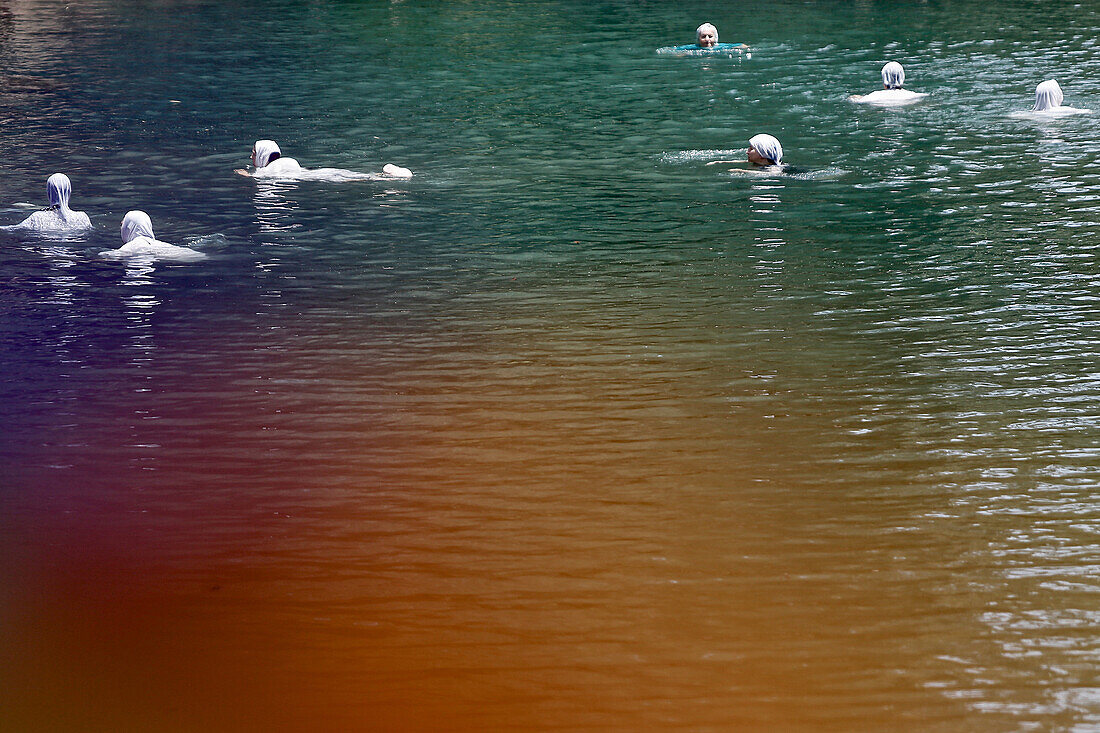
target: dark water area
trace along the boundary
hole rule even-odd
[[[45,177],[62,170],[96,230],[60,239],[0,230],[0,713],[11,730],[796,730],[1085,731],[1099,728],[1100,344],[1100,8],[1090,3],[496,2],[0,2],[0,224],[14,224],[43,203]],[[414,170],[411,180],[265,182],[234,175],[263,137],[306,166],[377,172],[390,161]],[[205,252],[202,262],[110,261],[127,210],[147,210],[160,239]],[[846,99],[878,88],[885,61],[903,63],[909,88],[932,95],[914,106],[874,109]],[[688,42],[705,19],[752,54],[717,59],[660,57],[655,48]],[[758,131],[778,136],[797,175],[743,173],[744,148]],[[1098,111],[1056,119],[1027,116],[1038,82],[1058,78],[1069,105]]]

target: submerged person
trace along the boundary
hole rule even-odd
[[[203,260],[207,255],[196,250],[171,244],[157,240],[154,234],[150,218],[144,211],[132,210],[125,215],[121,225],[121,237],[124,244],[119,249],[102,251],[102,256],[118,259],[127,259],[131,258],[185,261]]]
[[[282,156],[279,145],[271,140],[257,140],[252,150],[251,157],[255,169],[251,173],[245,169],[236,169],[237,174],[259,178],[272,178],[337,180],[376,179],[375,175],[329,168],[312,170],[303,168],[295,159]],[[408,178],[413,176],[409,169],[387,163],[383,168],[383,175],[395,178]]]
[[[1071,107],[1062,105],[1064,97],[1062,90],[1056,80],[1051,79],[1040,83],[1036,88],[1036,100],[1033,112],[1045,112],[1055,114],[1069,114],[1086,113],[1090,110]]]
[[[719,43],[717,29],[712,23],[706,22],[696,28],[696,43],[676,46],[665,47],[657,49],[658,54],[681,56],[694,56],[731,55],[735,52],[740,53],[748,51],[748,46],[742,43]]]
[[[881,105],[900,105],[912,103],[925,98],[929,94],[910,91],[903,88],[905,77],[904,69],[900,63],[891,61],[882,66],[881,74],[884,88],[865,95],[853,95],[849,97],[850,101],[858,103]]]
[[[33,231],[78,231],[93,228],[89,218],[84,212],[74,211],[68,207],[71,194],[71,181],[65,174],[55,173],[48,178],[47,185],[48,208],[35,212],[18,224],[7,227],[7,229]]]

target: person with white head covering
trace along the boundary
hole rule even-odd
[[[1010,116],[1014,117],[1044,120],[1078,114],[1087,114],[1092,110],[1066,106],[1062,104],[1064,96],[1057,80],[1049,79],[1038,84],[1035,91],[1035,104],[1031,110],[1012,112]]]
[[[748,160],[756,166],[777,166],[781,164],[783,153],[782,145],[774,136],[767,134],[758,134],[749,139],[749,147],[747,153]]]
[[[747,160],[751,165],[747,169],[743,167],[743,160],[716,160],[708,162],[706,166],[729,164],[733,164],[740,167],[730,169],[729,172],[736,175],[752,175],[782,173],[803,173],[782,162],[784,153],[782,146],[778,139],[771,135],[762,133],[752,136],[749,140],[749,146],[747,150]]]
[[[1091,110],[1066,106],[1062,104],[1064,97],[1063,93],[1057,81],[1052,79],[1039,83],[1036,88],[1036,101],[1033,111],[1046,113],[1055,116],[1086,113]]]
[[[257,140],[254,145],[251,156],[255,169],[250,173],[245,169],[236,169],[237,174],[259,178],[276,178],[300,180],[321,180],[335,182],[350,180],[376,180],[378,175],[330,168],[314,169],[305,169],[293,158],[283,157],[277,143],[271,140]],[[394,178],[412,178],[412,171],[389,163],[383,167],[383,175]]]
[[[84,212],[74,211],[68,207],[71,194],[71,181],[65,174],[55,173],[47,179],[47,195],[50,204],[49,208],[35,212],[18,224],[7,227],[6,229],[45,232],[78,231],[93,228],[89,218]]]
[[[1036,88],[1036,101],[1033,111],[1046,111],[1061,106],[1064,98],[1062,91],[1056,80],[1051,79],[1040,83]]]
[[[900,63],[892,61],[887,63],[881,68],[881,73],[884,89],[902,89],[904,83],[905,75],[904,69]]]
[[[915,92],[903,89],[905,78],[904,68],[899,62],[889,61],[882,67],[881,72],[883,88],[866,95],[853,95],[849,97],[850,101],[861,103],[885,106],[904,105],[918,101],[928,96],[928,94]]]
[[[697,40],[696,45],[702,48],[712,48],[716,46],[718,42],[718,32],[715,26],[709,22],[705,22],[696,29]]]
[[[121,228],[122,248],[100,252],[102,256],[117,259],[166,260],[181,261],[194,261],[204,259],[207,255],[196,250],[171,244],[157,240],[154,234],[150,218],[144,211],[132,210],[127,213],[122,221]]]
[[[292,177],[303,169],[296,159],[282,156],[281,151],[277,143],[271,140],[257,140],[252,150],[251,157],[255,170],[251,175],[257,177]],[[247,171],[243,173],[248,176]]]

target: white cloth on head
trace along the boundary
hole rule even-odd
[[[253,160],[255,166],[254,177],[294,177],[303,170],[298,162],[292,158],[281,157],[280,147],[273,140],[259,140],[255,142]],[[272,160],[272,156],[277,155],[276,159]]]
[[[139,210],[132,210],[125,215],[121,225],[121,237],[124,244],[128,243],[139,237],[144,237],[155,241],[155,236],[152,226],[150,217],[144,212]]]
[[[708,31],[713,32],[716,44],[718,41],[718,32],[716,26],[708,22],[705,22],[699,26],[696,30],[697,43],[700,36],[704,31]]]
[[[783,154],[783,150],[779,141],[774,137],[768,134],[758,134],[749,139],[749,144],[763,157],[771,161],[774,166],[781,162]]]
[[[150,218],[144,211],[132,210],[127,213],[122,221],[121,228],[122,247],[116,250],[107,250],[99,253],[103,256],[116,259],[126,259],[192,261],[204,259],[206,255],[199,251],[156,240]]]
[[[84,213],[71,210],[68,205],[71,194],[71,182],[65,174],[55,173],[47,179],[47,194],[50,205],[49,209],[35,212],[18,224],[6,228],[16,230],[39,231],[59,231],[88,229],[92,227],[89,217]]]
[[[1043,111],[1059,107],[1061,106],[1064,98],[1063,93],[1056,80],[1051,79],[1040,83],[1036,88],[1036,102],[1034,107],[1034,111]]]
[[[50,204],[61,209],[68,209],[68,203],[71,196],[71,183],[68,177],[61,173],[55,173],[48,178],[47,183],[47,193]]]
[[[905,73],[901,64],[897,62],[892,61],[887,63],[882,67],[881,74],[884,86],[888,89],[901,89],[904,83]]]
[[[273,140],[257,140],[254,145],[253,162],[257,169],[262,168],[269,164],[273,154],[281,154],[279,146]]]

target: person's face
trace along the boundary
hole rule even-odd
[[[759,166],[766,166],[771,165],[770,161],[762,156],[754,147],[750,146],[747,151],[747,155],[749,162]]]
[[[717,32],[712,30],[705,29],[698,32],[697,46],[709,48],[715,46],[717,42]]]
[[[257,165],[256,160],[256,150],[254,146],[251,152],[251,160],[254,166],[256,166]]]

